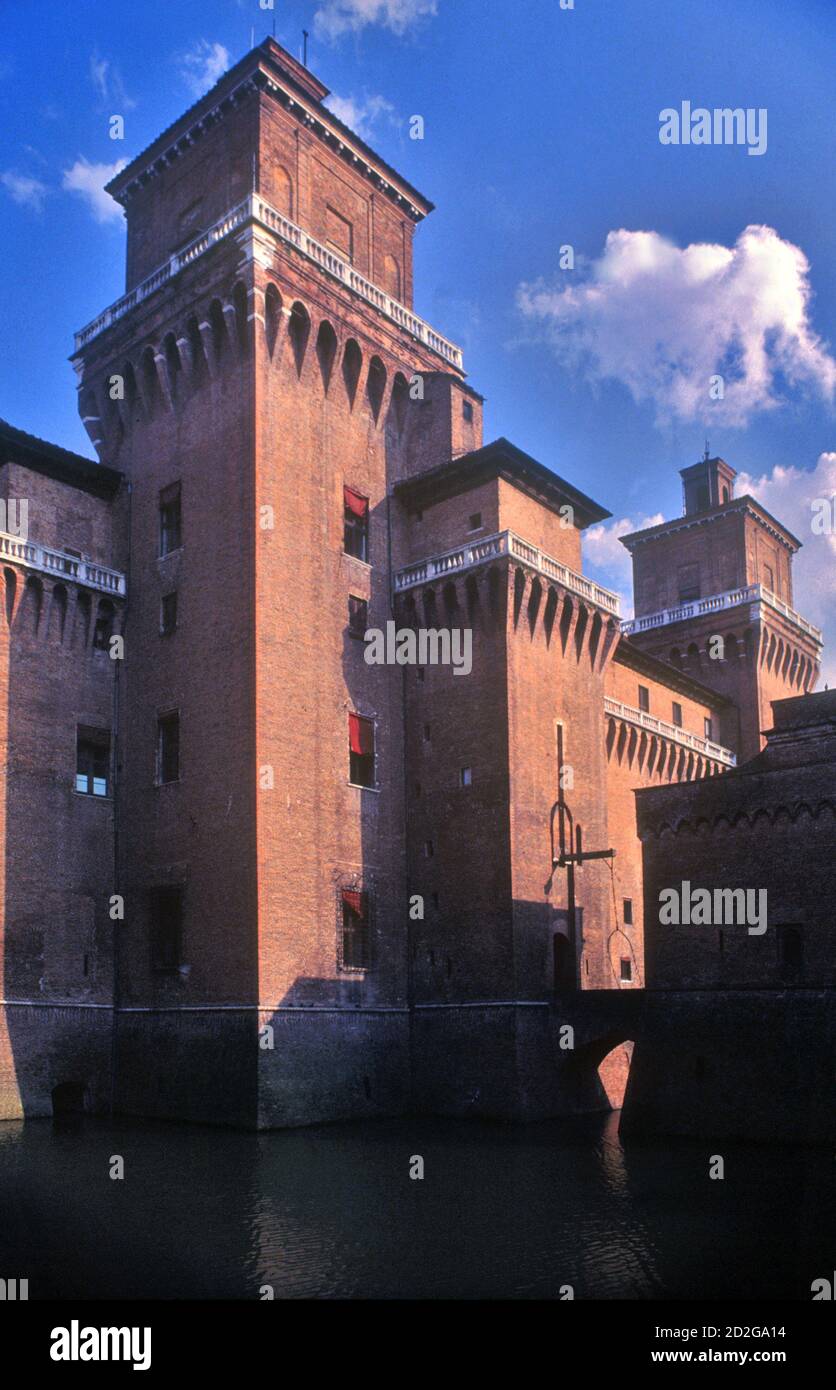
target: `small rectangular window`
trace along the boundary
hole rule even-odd
[[[164,636],[172,635],[177,627],[177,592],[175,591],[163,596],[161,600],[160,623],[160,633]]]
[[[471,423],[474,415],[472,402],[463,399],[462,406],[463,417],[466,422]]]
[[[369,900],[367,893],[354,890],[341,890],[341,922],[339,967],[344,970],[368,970],[370,959]]]
[[[647,713],[650,711],[650,693],[649,688],[639,685],[638,689],[639,711]]]
[[[77,730],[77,759],[75,789],[78,793],[99,797],[106,797],[109,793],[111,732],[79,726]]]
[[[368,563],[369,546],[368,542],[369,500],[345,485],[344,490],[344,553]]]
[[[771,593],[776,593],[775,588],[774,573],[772,567],[765,563],[764,568],[764,584],[767,590]]]
[[[709,716],[704,716],[704,736],[706,740],[713,741],[714,736],[713,731],[713,719]]]
[[[693,601],[699,598],[701,593],[700,574],[700,564],[692,563],[678,567],[678,599],[680,603]]]
[[[469,517],[469,531],[471,532],[482,529],[482,516],[481,512],[477,512]]]
[[[374,722],[355,713],[349,713],[349,755],[350,761],[349,780],[353,785],[369,788],[375,786],[375,729]]]
[[[462,787],[470,787],[472,784],[472,769],[469,767],[463,767],[460,772],[460,783]]]
[[[632,962],[630,957],[622,957],[620,960],[620,979],[623,981],[632,981]]]
[[[424,854],[425,858],[429,859],[434,857],[434,845],[432,840],[426,840],[424,847]]]
[[[683,714],[681,704],[674,702],[672,704],[672,723],[678,728],[682,728],[683,724]]]
[[[179,712],[172,712],[158,718],[157,761],[157,779],[160,784],[172,783],[179,780],[180,728]]]
[[[183,892],[181,885],[155,888],[151,890],[150,910],[151,968],[156,973],[169,973],[177,971],[182,963],[182,926]]]
[[[162,490],[159,496],[159,555],[163,557],[181,548],[182,544],[181,513],[181,484],[177,482]]]
[[[632,925],[634,920],[633,917],[633,903],[631,898],[623,898],[623,920],[625,925]]]
[[[353,595],[349,595],[348,606],[349,617],[348,626],[349,634],[353,637],[363,639],[365,635],[368,623],[368,601]]]

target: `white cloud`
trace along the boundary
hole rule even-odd
[[[64,171],[63,178],[63,189],[79,194],[86,199],[96,221],[102,223],[122,220],[123,214],[121,207],[105,190],[105,185],[126,166],[127,161],[123,159],[109,165],[103,164],[92,164],[83,157],[79,157],[71,168]]]
[[[656,232],[618,230],[609,232],[603,254],[585,270],[563,271],[560,286],[521,284],[517,297],[524,315],[544,324],[557,357],[570,367],[583,367],[592,381],[614,380],[626,385],[637,403],[652,402],[659,423],[674,419],[742,427],[756,413],[775,408],[781,401],[781,387],[814,388],[829,402],[836,391],[836,363],[810,322],[809,263],[800,248],[780,238],[771,227],[750,225],[741,234],[733,247],[695,242],[682,249]],[[710,399],[711,377],[724,377],[724,400]]]
[[[45,184],[35,177],[18,174],[11,170],[0,174],[0,181],[15,202],[39,212],[42,210],[44,200],[47,194],[48,190]]]
[[[180,59],[180,69],[182,77],[195,99],[199,98],[217,82],[229,66],[230,55],[225,46],[217,42],[211,43],[204,39],[200,39]]]
[[[332,93],[325,102],[335,115],[363,139],[368,141],[372,138],[375,128],[383,118],[391,125],[396,126],[400,123],[394,106],[381,95],[364,96],[361,100],[351,97],[344,98]]]
[[[769,473],[756,478],[742,473],[736,478],[735,489],[737,496],[750,493],[803,543],[793,562],[793,607],[803,616],[823,630],[825,644],[822,659],[822,681],[826,680],[832,688],[836,687],[836,533],[816,535],[812,531],[813,500],[830,498],[832,515],[836,500],[836,452],[823,452],[812,470],[777,466]]]
[[[355,32],[373,24],[379,24],[400,36],[419,19],[437,14],[437,0],[323,0],[314,16],[315,33],[320,37],[334,39],[347,32]]]
[[[583,535],[584,572],[589,572],[598,583],[617,592],[621,597],[621,617],[630,618],[633,612],[632,585],[632,561],[629,553],[619,538],[632,532],[661,524],[665,519],[661,513],[635,519],[623,518],[589,528]]]
[[[90,78],[99,95],[102,106],[111,109],[115,114],[135,108],[136,102],[127,95],[119,70],[108,59],[100,57],[95,49],[90,58]]]

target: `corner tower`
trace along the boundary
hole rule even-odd
[[[735,470],[720,458],[711,458],[707,455],[695,465],[682,470],[684,513],[680,518],[621,538],[633,559],[635,618],[623,628],[631,643],[683,670],[732,700],[738,710],[738,734],[735,750],[742,761],[754,756],[763,746],[762,731],[769,725],[771,701],[811,691],[817,679],[822,642],[821,633],[793,608],[792,561],[801,543],[751,495],[735,497]]]
[[[423,428],[428,447],[416,458],[417,381],[462,382],[462,352],[412,311],[412,236],[432,205],[325,107],[326,87],[270,39],[251,52],[109,185],[128,219],[127,294],[77,336],[81,414],[103,457],[117,463],[131,481],[131,607],[127,638],[124,726],[132,739],[121,755],[120,840],[127,915],[120,939],[118,1093],[125,1111],[272,1126],[397,1110],[405,1101],[407,1082],[406,866],[400,671],[366,666],[357,630],[384,626],[390,611],[390,565],[401,563],[387,499],[393,481],[430,464],[433,443],[452,431]],[[428,391],[430,412],[463,407],[452,386]],[[469,428],[478,437],[480,400],[472,393]]]

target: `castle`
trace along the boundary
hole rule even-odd
[[[717,457],[683,468],[684,515],[623,539],[634,557],[636,618],[622,624],[617,597],[582,574],[581,532],[610,514],[581,490],[503,438],[483,443],[483,398],[466,380],[461,350],[413,312],[412,234],[433,205],[328,110],[324,85],[268,38],[111,182],[127,218],[127,294],[76,336],[80,413],[101,462],[93,463],[7,426],[0,431],[2,498],[29,500],[30,535],[0,537],[6,609],[0,632],[6,786],[0,830],[3,903],[0,1116],[42,1115],[63,1107],[264,1127],[404,1111],[540,1117],[601,1104],[601,1087],[562,1081],[555,1063],[555,998],[638,996],[645,986],[643,870],[634,792],[669,784],[720,785],[729,768],[760,753],[772,702],[814,689],[822,636],[793,609],[791,564],[799,542],[751,496],[735,497],[733,468]],[[472,632],[472,668],[367,663],[364,634],[398,628]],[[628,1057],[618,1052],[599,1074],[618,1104]]]

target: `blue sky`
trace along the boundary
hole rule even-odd
[[[332,89],[341,114],[438,205],[416,240],[416,309],[464,348],[469,380],[487,396],[487,437],[505,435],[608,506],[615,520],[589,538],[586,562],[606,584],[627,591],[629,568],[617,533],[682,508],[677,470],[701,456],[704,439],[745,475],[744,483],[806,543],[797,567],[796,605],[836,637],[836,537],[811,534],[811,501],[836,492],[836,334],[836,220],[833,216],[836,151],[832,83],[836,6],[827,0],[575,0],[573,9],[545,0],[280,0],[266,13],[256,0],[45,0],[2,0],[3,42],[0,58],[0,233],[5,251],[0,291],[7,346],[0,368],[0,413],[22,428],[89,455],[90,447],[76,414],[71,334],[122,292],[125,227],[100,192],[104,167],[135,155],[196,98],[200,88],[275,26],[278,40],[298,52],[303,27],[310,31],[309,64]],[[658,114],[687,100],[694,106],[766,109],[768,146],[759,157],[740,145],[663,146]],[[425,140],[407,138],[412,114],[425,117]],[[108,137],[112,114],[125,117],[125,140]],[[710,399],[708,382],[722,375],[724,399]],[[574,269],[560,268],[560,247],[573,247]]]

